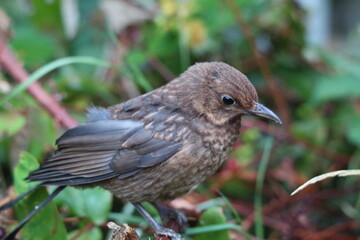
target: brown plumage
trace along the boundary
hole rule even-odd
[[[41,181],[43,185],[80,186],[84,187],[98,185],[110,190],[116,197],[135,203],[146,201],[150,202],[169,200],[185,194],[192,190],[217,170],[226,159],[240,131],[241,116],[250,114],[256,115],[280,122],[279,118],[268,109],[257,103],[258,99],[256,91],[246,76],[227,64],[219,62],[199,63],[191,67],[178,78],[158,89],[123,103],[107,108],[90,108],[88,115],[88,122],[68,130],[57,141],[58,150],[27,178],[31,181]],[[179,236],[163,233],[175,237],[179,237]]]

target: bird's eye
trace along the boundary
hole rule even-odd
[[[236,103],[234,99],[228,95],[222,95],[221,97],[224,104],[227,105],[232,105]]]

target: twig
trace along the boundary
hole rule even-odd
[[[153,57],[152,56],[149,60],[149,62],[150,66],[158,72],[166,81],[170,81],[176,78],[176,76],[157,58]]]
[[[342,222],[325,229],[325,230],[310,234],[307,232],[304,233],[305,236],[301,236],[301,239],[306,240],[314,240],[333,239],[358,239],[358,237],[347,235],[339,233],[347,229],[355,229],[353,230],[359,229],[359,223],[355,221],[349,221],[347,222]],[[346,235],[348,238],[345,238]]]
[[[276,105],[280,112],[280,115],[286,127],[289,128],[290,124],[290,116],[287,104],[285,99],[280,89],[277,87],[275,79],[271,71],[268,63],[265,57],[263,57],[256,47],[255,40],[250,27],[244,19],[239,8],[235,4],[234,0],[224,0],[225,4],[227,4],[229,8],[232,12],[235,18],[237,23],[243,32],[246,40],[250,47],[252,51],[255,58],[257,64],[267,84],[271,94],[275,101]]]
[[[29,86],[27,90],[34,98],[38,102],[54,117],[57,122],[68,129],[77,125],[77,121],[67,113],[67,112],[56,100],[56,99],[49,94],[43,89],[39,83],[35,82]],[[29,76],[29,75],[23,67],[22,65],[16,58],[10,49],[6,45],[4,39],[0,39],[0,64],[4,70],[6,70],[12,78],[16,81],[20,83],[25,81]]]
[[[79,238],[82,234],[88,231],[92,228],[94,227],[93,223],[90,222],[88,223],[75,234],[70,240],[75,240]]]
[[[83,217],[65,217],[67,218],[63,218],[63,222],[66,223],[78,223],[78,222],[83,220],[85,218]]]
[[[110,222],[106,224],[108,228],[113,230],[110,240],[126,240],[124,239],[133,240],[140,240],[140,238],[134,229],[132,228],[127,224],[126,223],[119,225],[113,222]]]

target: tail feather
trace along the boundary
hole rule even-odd
[[[1,206],[0,207],[0,211],[2,211],[10,207],[11,207],[23,198],[28,195],[34,191],[42,185],[42,183],[39,184],[34,187],[30,189],[26,192],[18,196],[14,199]]]

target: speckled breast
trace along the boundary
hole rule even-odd
[[[115,196],[131,202],[154,201],[163,201],[170,200],[183,195],[193,190],[202,182],[216,171],[222,164],[226,160],[239,133],[240,121],[232,126],[221,127],[217,127],[210,124],[206,124],[193,121],[190,126],[191,134],[187,135],[187,139],[183,139],[183,148],[177,153],[169,159],[160,164],[150,168],[145,169],[133,176],[123,179],[114,178],[104,183],[103,187],[113,192]]]

